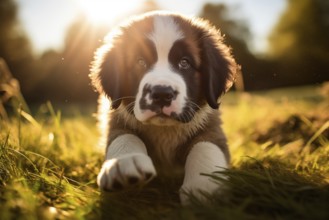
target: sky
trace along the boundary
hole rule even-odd
[[[39,54],[48,49],[60,49],[63,45],[66,31],[76,17],[82,13],[86,14],[92,22],[101,22],[111,24],[115,19],[135,10],[145,0],[50,0],[16,0],[19,6],[19,18],[25,31],[29,37],[36,53]],[[266,50],[267,42],[267,37],[269,33],[285,8],[286,4],[286,0],[192,0],[156,0],[159,6],[164,9],[189,15],[196,15],[200,12],[201,6],[207,2],[216,3],[224,3],[232,7],[234,13],[232,17],[244,20],[249,26],[252,36],[251,48],[256,52],[260,53]]]

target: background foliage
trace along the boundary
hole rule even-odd
[[[304,0],[300,1],[296,0],[289,0],[287,8],[274,28],[269,38],[270,45],[269,54],[270,57],[278,62],[278,70],[280,73],[280,80],[282,81],[282,85],[289,85],[289,82],[295,81],[296,85],[311,83],[316,83],[328,80],[329,76],[329,73],[326,67],[329,62],[329,2],[325,0]]]
[[[287,7],[281,16],[269,37],[269,50],[264,54],[254,54],[249,47],[251,37],[248,24],[240,19],[235,19],[231,8],[223,4],[205,4],[200,10],[200,16],[208,20],[220,29],[226,37],[226,43],[232,47],[234,55],[242,68],[242,77],[246,91],[254,90],[319,83],[329,80],[329,75],[327,65],[329,61],[329,21],[329,5],[326,0],[287,0]],[[47,100],[66,103],[70,102],[95,101],[96,95],[91,88],[88,77],[89,66],[96,48],[101,45],[102,39],[110,27],[97,27],[91,24],[83,17],[78,17],[68,30],[64,48],[60,51],[46,51],[39,57],[35,56],[29,42],[17,19],[18,8],[14,0],[1,0],[0,5],[0,57],[5,59],[14,75],[21,83],[23,93],[29,102],[43,102]],[[147,11],[160,8],[154,1],[146,1],[142,11]]]

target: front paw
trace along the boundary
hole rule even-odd
[[[151,159],[147,155],[143,154],[136,153],[123,156],[105,161],[100,172],[99,173],[97,178],[97,182],[100,189],[109,191],[122,189],[131,187],[132,186],[140,185],[144,184],[148,182],[156,176],[156,172],[153,164]]]
[[[209,177],[199,175],[192,180],[184,182],[184,183],[181,188],[179,193],[180,195],[180,200],[183,205],[189,205],[191,201],[190,200],[191,197],[194,197],[201,202],[206,203],[213,194],[220,189],[220,183],[215,181]]]

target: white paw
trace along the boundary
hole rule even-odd
[[[181,188],[179,193],[180,195],[180,200],[183,205],[187,205],[190,204],[190,197],[192,196],[202,202],[207,202],[209,197],[207,196],[210,196],[216,192],[220,187],[220,183],[219,182],[215,182],[214,180],[207,176],[200,175],[198,176],[194,176],[196,177],[192,180],[184,183]]]
[[[117,190],[130,187],[132,186],[144,184],[148,182],[156,176],[156,172],[153,164],[151,159],[147,155],[139,153],[135,153],[115,158],[105,161],[100,172],[99,173],[97,179],[98,186],[103,190]]]
[[[203,202],[207,202],[211,195],[215,193],[221,187],[221,183],[208,176],[201,174],[214,174],[214,171],[220,171],[226,169],[227,167],[226,157],[220,148],[214,144],[209,142],[199,142],[192,148],[187,158],[185,166],[185,175],[184,180],[182,186],[180,190],[180,197],[182,205],[188,205],[190,202],[190,196],[196,197],[199,201]],[[221,178],[227,178],[222,175]]]

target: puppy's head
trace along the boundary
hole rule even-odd
[[[218,108],[218,101],[221,95],[225,93],[233,83],[237,66],[231,55],[228,47],[224,45],[222,37],[218,31],[203,20],[190,18],[175,14],[157,12],[147,14],[131,20],[110,33],[107,41],[96,53],[90,74],[93,84],[101,93],[105,93],[112,101],[112,108],[116,109],[121,105],[134,115],[140,122],[166,125],[178,122],[185,123],[191,121],[197,111],[201,111],[207,104],[214,109]]]

